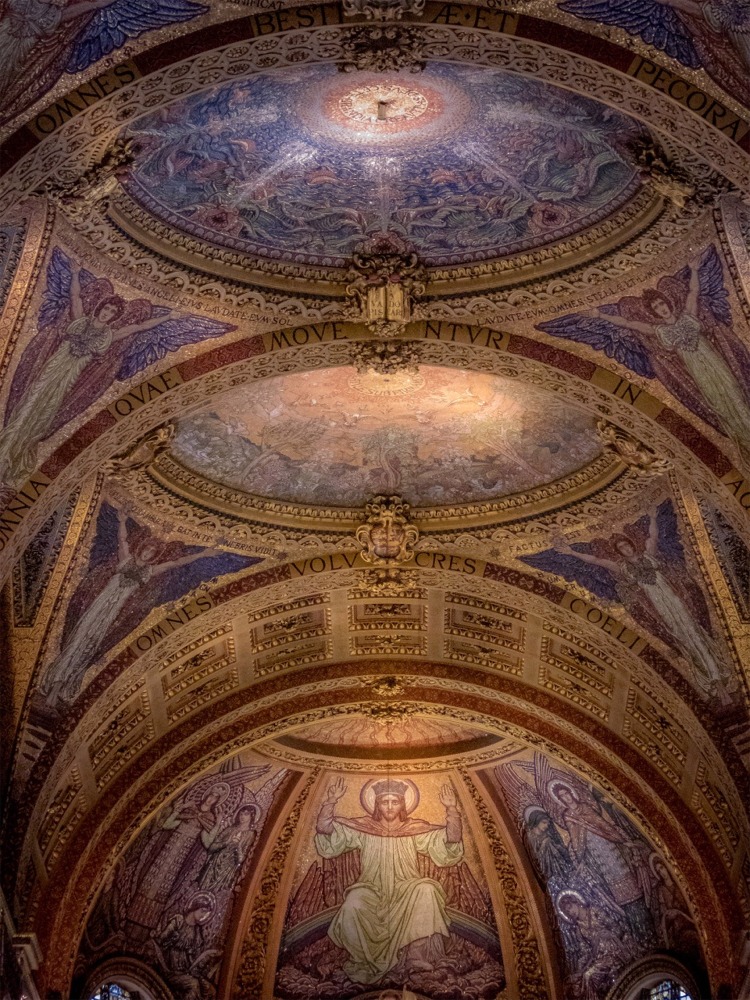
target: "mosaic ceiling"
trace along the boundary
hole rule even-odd
[[[362,507],[372,495],[398,493],[413,505],[429,506],[490,500],[521,492],[562,477],[593,461],[603,450],[592,417],[541,391],[531,391],[495,376],[424,366],[413,372],[383,374],[372,370],[361,373],[349,366],[312,373],[283,376],[247,390],[236,390],[217,400],[208,411],[180,420],[171,449],[175,458],[207,478],[253,494],[296,503]]]
[[[635,122],[588,99],[502,72],[480,72],[447,63],[430,63],[423,73],[341,75],[334,67],[312,67],[273,72],[197,95],[139,121],[128,131],[140,148],[126,188],[141,206],[171,227],[221,246],[287,261],[342,267],[366,240],[380,233],[395,233],[413,247],[427,266],[491,259],[561,240],[612,214],[634,194],[640,182],[624,151],[642,132]]]
[[[623,1000],[668,980],[692,999],[750,999],[750,679],[750,206],[747,12],[731,0],[528,0],[489,5],[377,0],[312,5],[138,0],[8,0],[0,15],[0,351],[0,731],[0,984],[10,1000],[87,1000],[115,995],[167,1000]]]

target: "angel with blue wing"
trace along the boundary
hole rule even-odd
[[[657,378],[693,412],[734,440],[744,458],[750,445],[750,353],[731,330],[732,317],[720,259],[715,247],[711,245],[702,255],[696,267],[689,265],[675,275],[662,277],[654,288],[646,289],[641,297],[626,296],[616,303],[603,306],[592,312],[570,315],[539,324],[538,328],[550,334],[589,344],[644,377]]]
[[[609,539],[572,545],[564,538],[557,539],[555,549],[521,558],[527,564],[556,573],[581,583],[604,600],[622,605],[637,621],[642,622],[682,655],[693,667],[693,679],[709,694],[726,694],[727,677],[722,650],[713,635],[708,609],[702,589],[689,577],[678,533],[675,510],[670,500],[665,500],[645,517]]]
[[[704,20],[710,30],[718,36],[727,38],[740,62],[744,78],[750,71],[750,5],[742,0],[683,0],[657,0],[660,4],[689,17]]]
[[[75,623],[64,639],[59,655],[48,671],[42,688],[49,705],[56,705],[60,701],[71,703],[81,689],[84,676],[98,654],[106,649],[110,631],[123,607],[136,592],[153,578],[200,560],[224,554],[219,550],[202,548],[171,559],[164,559],[157,542],[152,539],[139,539],[140,545],[129,538],[125,514],[118,509],[116,513],[117,525],[117,560],[110,577],[91,602],[76,618]]]
[[[0,119],[7,121],[34,102],[55,84],[64,73],[78,73],[146,32],[194,18],[209,11],[207,6],[187,0],[76,0],[67,4],[50,0],[6,0],[0,20],[0,94],[4,95]]]
[[[562,0],[560,9],[586,20],[593,20],[622,28],[694,70],[703,67],[726,89],[736,97],[747,99],[750,94],[748,75],[750,71],[750,6],[742,0]]]
[[[76,266],[63,251],[55,247],[47,271],[47,283],[39,316],[39,331],[24,352],[13,379],[0,440],[0,481],[17,489],[36,468],[38,445],[60,426],[85,409],[113,380],[127,379],[183,345],[226,333],[233,326],[195,316],[174,318],[168,308],[154,307],[145,299],[126,302],[106,279],[97,279],[89,272]]]

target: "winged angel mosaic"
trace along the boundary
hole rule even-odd
[[[152,305],[146,298],[127,300],[115,293],[111,282],[77,266],[60,248],[54,248],[49,262],[36,335],[25,349],[14,376],[5,413],[5,424],[0,433],[0,480],[17,489],[36,468],[39,444],[82,411],[113,381],[127,380],[185,345],[217,337],[235,328],[231,325],[196,315],[178,316],[169,308]]]
[[[700,952],[696,930],[683,897],[664,860],[626,816],[606,796],[578,776],[557,766],[538,752],[532,758],[516,760],[495,767],[495,778],[520,829],[539,879],[552,898],[558,933],[562,940],[571,995],[582,1000],[600,1000],[609,991],[620,970],[634,960],[661,947],[696,960]]]
[[[595,310],[567,315],[539,324],[538,328],[549,334],[587,344],[645,378],[657,379],[691,411],[734,441],[747,462],[750,458],[750,352],[732,331],[732,316],[720,258],[713,244],[705,250],[694,265],[689,264],[674,275],[665,276],[640,296],[627,296]]]
[[[676,511],[671,500],[666,499],[638,521],[624,526],[621,532],[586,542],[570,544],[563,537],[556,540],[555,547],[536,554],[519,557],[526,564],[580,584],[606,604],[623,606],[637,622],[660,637],[667,645],[679,652],[691,666],[691,679],[702,690],[723,700],[727,700],[732,681],[725,663],[725,654],[716,634],[703,590],[691,573],[679,531]]]
[[[5,0],[0,18],[0,92],[3,96],[0,124],[9,120],[44,94],[65,74],[79,73],[144,33],[194,18],[208,11],[209,7],[186,0],[74,0],[68,3],[51,0]]]
[[[246,872],[275,797],[289,772],[263,763],[247,763],[236,758],[196,781],[148,825],[119,861],[100,894],[86,929],[81,951],[95,960],[103,952],[119,949],[156,963],[177,1000],[208,1000],[216,995],[215,982],[221,961],[224,925],[230,914],[234,891]]]
[[[257,564],[258,559],[175,541],[164,542],[147,527],[108,503],[103,501],[98,515],[95,535],[83,578],[71,595],[61,636],[59,653],[47,669],[41,688],[42,696],[49,706],[59,708],[75,700],[84,685],[84,679],[89,667],[148,615],[151,609],[179,599],[191,590],[210,579]]]
[[[582,18],[620,27],[691,68],[704,68],[734,96],[747,101],[750,95],[750,6],[742,0],[616,0],[566,0],[558,5],[563,10]]]

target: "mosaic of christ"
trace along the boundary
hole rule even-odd
[[[210,409],[180,421],[172,452],[187,467],[211,479],[255,495],[303,503],[361,507],[372,495],[397,493],[416,506],[488,500],[524,491],[568,475],[590,462],[602,452],[591,417],[546,393],[492,375],[424,366],[413,374],[359,374],[350,367],[278,377],[225,394]]]
[[[494,1000],[505,985],[503,961],[491,900],[470,827],[452,783],[441,775],[420,776],[419,784],[402,775],[352,781],[332,774],[319,788],[314,829],[296,867],[296,885],[287,910],[274,994],[285,1000],[381,1000],[415,996],[429,1000]]]

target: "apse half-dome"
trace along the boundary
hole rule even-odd
[[[414,506],[479,503],[521,493],[565,477],[590,464],[603,452],[594,417],[548,392],[491,374],[423,365],[414,371],[385,374],[347,366],[270,378],[224,394],[205,409],[179,420],[171,455],[199,476],[254,496],[296,504],[361,508],[375,494],[399,494]]]
[[[381,715],[332,716],[296,732],[313,740],[305,753],[283,737],[245,749],[184,784],[117,857],[91,909],[77,957],[77,985],[96,978],[99,969],[146,962],[178,999],[217,995],[212,970],[220,957],[235,967],[242,997],[270,996],[280,1000],[490,1000],[515,992],[522,964],[534,959],[539,995],[545,995],[545,979],[559,981],[564,997],[605,1000],[622,975],[639,962],[664,971],[681,962],[699,979],[704,975],[700,933],[669,858],[612,795],[549,753],[534,750],[507,733],[487,733],[452,720],[410,715],[409,722],[436,739],[429,763],[402,746],[402,757],[383,761],[388,724]],[[253,911],[272,892],[268,976],[263,987],[255,958]],[[534,928],[543,913],[550,926],[543,958]],[[456,752],[454,736],[484,737],[483,744]]]

